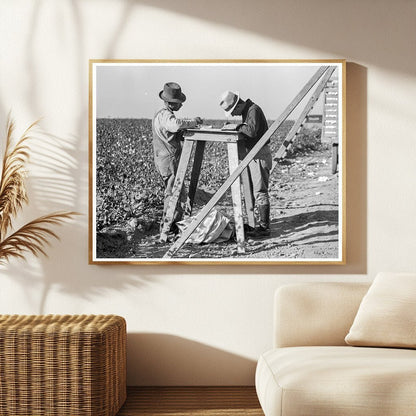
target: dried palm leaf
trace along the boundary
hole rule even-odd
[[[31,221],[23,226],[18,230],[0,242],[0,264],[4,264],[12,257],[24,259],[24,252],[30,252],[34,255],[42,254],[46,256],[45,246],[50,245],[49,238],[53,237],[59,240],[59,238],[56,233],[49,228],[52,225],[56,225],[60,224],[65,220],[79,214],[75,212],[58,212],[43,216]]]
[[[37,122],[29,126],[17,142],[13,145],[13,135],[15,127],[9,116],[7,127],[7,135],[1,174],[0,179],[0,264],[5,263],[11,257],[24,258],[24,252],[30,252],[35,255],[42,254],[46,256],[45,246],[50,244],[48,239],[52,237],[59,239],[56,233],[48,227],[59,224],[77,214],[76,212],[58,212],[43,216],[31,221],[5,238],[9,230],[12,226],[12,219],[16,216],[18,212],[28,200],[26,189],[26,164],[29,159],[29,148],[25,142],[30,138],[29,134]]]
[[[12,140],[15,127],[9,116],[7,131],[6,143],[0,180],[0,239],[4,236],[12,224],[12,219],[28,200],[25,181],[27,176],[25,166],[29,158],[29,149],[25,142],[29,137],[29,133],[37,122],[28,127],[16,144],[13,146]]]

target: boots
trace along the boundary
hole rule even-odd
[[[269,204],[265,204],[263,205],[259,205],[258,208],[259,215],[260,219],[259,223],[260,223],[258,227],[256,227],[256,231],[259,236],[269,236],[270,234],[270,206]]]
[[[253,228],[245,224],[244,229],[246,237],[261,237],[270,236],[270,204],[265,204],[257,206],[259,215],[259,225]]]

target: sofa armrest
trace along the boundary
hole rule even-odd
[[[366,283],[349,283],[325,282],[323,283],[305,283],[281,286],[275,293],[274,314],[274,347],[307,346],[322,346],[329,345],[336,346],[346,345],[344,339],[352,324],[361,301],[370,286]]]

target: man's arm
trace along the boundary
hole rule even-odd
[[[258,134],[260,126],[261,117],[260,110],[255,107],[250,109],[249,110],[245,122],[239,126],[238,131],[246,136],[251,139],[256,138]]]
[[[182,129],[191,128],[195,127],[200,124],[198,118],[192,119],[186,119],[176,118],[174,114],[167,111],[162,115],[161,123],[165,126],[166,130],[172,133],[176,133],[178,131]]]

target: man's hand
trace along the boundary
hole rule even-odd
[[[225,123],[221,129],[221,130],[230,131],[237,131],[238,129],[238,125],[234,123],[231,123],[227,122],[229,123]]]

